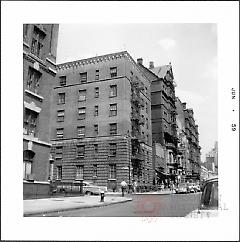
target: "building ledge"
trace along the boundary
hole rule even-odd
[[[36,61],[40,63],[45,66],[46,66],[46,63],[41,59],[32,53],[30,52],[28,55],[34,59]]]
[[[27,44],[27,43],[23,41],[23,45],[29,48],[31,47]]]
[[[41,108],[37,107],[34,102],[29,103],[25,101],[24,102],[24,107],[33,111],[37,113],[40,113],[41,112]]]
[[[50,67],[48,68],[49,70],[50,71],[56,75],[58,73]]]
[[[25,93],[29,94],[37,98],[41,101],[44,99],[43,97],[29,90],[25,89]]]
[[[46,59],[47,61],[53,65],[56,66],[56,62],[55,64],[51,59],[47,58]]]
[[[50,184],[50,182],[48,181],[31,181],[23,180],[23,183],[28,183],[33,184],[31,183],[38,184]]]
[[[27,135],[24,134],[23,137],[24,140],[31,141],[41,145],[43,145],[51,147],[52,145],[52,144],[42,141],[38,140],[38,138]]]

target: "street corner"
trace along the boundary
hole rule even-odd
[[[112,203],[118,203],[129,202],[133,200],[132,198],[128,197],[108,197],[107,201],[105,201],[111,204]]]
[[[158,198],[154,195],[149,195],[147,196],[143,196],[139,197],[136,203],[136,213],[140,216],[145,216],[145,214],[147,214],[151,217],[157,216],[158,212],[159,213],[161,206],[161,205]]]

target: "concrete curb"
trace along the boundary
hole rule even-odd
[[[40,215],[55,212],[69,211],[79,209],[92,208],[97,207],[101,207],[115,204],[128,202],[132,201],[132,198],[128,198],[128,199],[122,201],[106,202],[101,203],[97,204],[87,205],[83,205],[78,207],[68,208],[58,208],[45,211],[29,212],[25,212],[23,216],[25,217],[33,215]]]
[[[168,192],[164,193],[135,193],[127,194],[124,196],[131,195],[164,195],[177,194],[174,192]],[[105,195],[114,196],[115,195],[116,196],[120,194],[116,194],[112,193],[114,194],[107,194]]]

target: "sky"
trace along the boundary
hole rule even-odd
[[[206,153],[212,149],[217,138],[217,44],[217,24],[204,23],[170,24],[165,23],[147,24],[87,24],[60,24],[59,31],[57,58],[57,63],[61,63],[111,53],[127,50],[134,59],[143,58],[143,64],[148,67],[150,61],[154,61],[154,66],[168,65],[171,61],[175,81],[177,82],[176,94],[182,101],[187,103],[187,108],[193,108],[196,124],[199,125],[199,140],[201,148],[201,159],[204,163]]]

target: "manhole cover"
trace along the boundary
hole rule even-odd
[[[51,200],[54,201],[64,201],[64,199],[53,199],[55,200]]]
[[[85,202],[78,201],[73,202],[76,203],[83,203]]]

